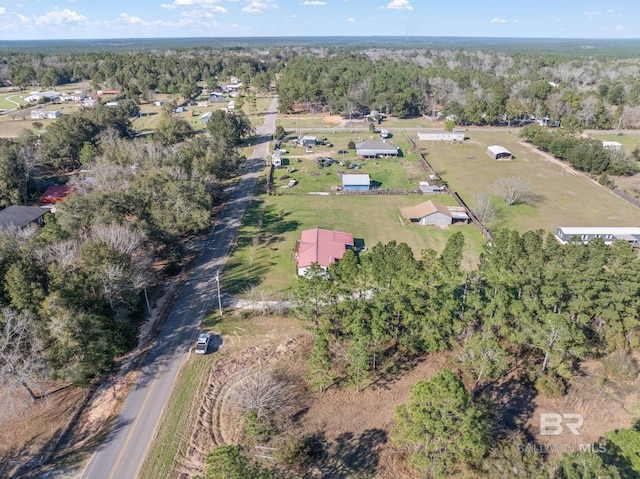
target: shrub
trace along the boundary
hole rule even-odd
[[[565,395],[567,390],[567,385],[566,380],[555,373],[551,372],[547,372],[538,378],[535,383],[535,389],[540,393],[546,396],[555,397],[560,397]]]
[[[601,364],[607,375],[613,378],[628,381],[634,380],[638,374],[638,363],[627,350],[617,350],[610,354],[602,360]]]

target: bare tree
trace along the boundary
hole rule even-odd
[[[290,380],[274,370],[257,370],[249,373],[240,381],[234,385],[230,394],[239,413],[246,417],[249,413],[254,413],[259,421],[275,421],[282,420],[287,413],[296,405],[297,397],[294,387]]]
[[[3,396],[5,402],[0,409],[0,414],[13,414],[21,396],[17,390],[25,391],[32,403],[38,398],[32,386],[44,378],[46,369],[40,342],[36,336],[32,334],[32,330],[34,319],[31,312],[20,312],[8,307],[1,309],[0,320],[0,385],[6,392]]]
[[[131,255],[140,250],[141,247],[145,240],[143,235],[129,224],[121,224],[113,223],[108,225],[94,225],[91,230],[91,235],[94,239],[98,239],[117,251],[124,254]]]
[[[510,206],[518,204],[529,203],[533,202],[535,198],[531,185],[528,181],[518,177],[501,177],[496,180],[494,184],[494,188],[497,195],[504,201],[506,205]]]
[[[473,193],[471,200],[471,209],[480,222],[487,226],[491,224],[496,219],[498,214],[498,210],[492,202],[491,198],[488,194],[481,192]]]
[[[580,108],[576,114],[583,124],[583,125],[588,126],[595,122],[597,118],[598,102],[597,98],[593,96],[589,96],[580,102]]]

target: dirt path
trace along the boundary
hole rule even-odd
[[[552,155],[548,153],[542,151],[537,148],[532,144],[527,142],[521,142],[521,146],[522,145],[531,151],[540,155],[544,159],[559,166],[569,174],[574,176],[583,177],[594,184],[599,187],[605,187],[601,185],[587,174],[579,171],[573,168],[572,166],[565,162],[556,158]]]

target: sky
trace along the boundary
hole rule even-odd
[[[389,0],[76,0],[0,0],[0,40],[214,37],[303,36],[436,36],[481,37],[569,38],[640,38],[640,1],[636,0]]]

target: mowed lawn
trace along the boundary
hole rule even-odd
[[[523,232],[529,230],[542,229],[554,233],[557,226],[637,226],[640,222],[640,210],[614,195],[610,190],[599,185],[582,175],[572,174],[546,158],[542,153],[530,148],[514,135],[505,132],[493,131],[482,132],[471,131],[464,143],[454,145],[443,142],[418,142],[428,160],[453,190],[457,191],[469,205],[475,192],[487,193],[492,196],[496,205],[500,208],[500,216],[493,226],[512,228]],[[495,193],[494,182],[501,177],[516,177],[526,179],[539,199],[532,205],[519,205],[506,207]],[[515,161],[495,161],[486,154],[487,146],[496,144],[504,146],[515,155]]]
[[[363,240],[366,247],[370,249],[379,242],[386,243],[393,240],[407,243],[418,258],[423,249],[442,251],[449,237],[457,231],[462,231],[466,239],[467,261],[476,262],[485,242],[476,228],[470,225],[452,226],[447,229],[407,224],[402,224],[399,207],[414,205],[432,198],[449,205],[455,204],[449,195],[427,197],[418,195],[396,196],[351,196],[333,195],[329,196],[295,195],[272,196],[262,195],[253,201],[245,215],[236,246],[225,268],[222,279],[223,287],[227,293],[241,295],[248,292],[250,288],[271,293],[290,291],[296,280],[296,266],[293,260],[295,246],[302,230],[319,227],[352,233],[356,239]]]

